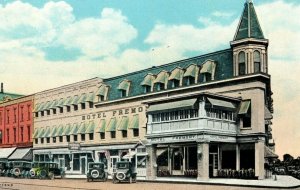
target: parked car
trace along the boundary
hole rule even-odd
[[[62,169],[58,167],[58,163],[54,162],[43,162],[39,169],[40,171],[38,177],[40,179],[53,179],[58,176],[61,178],[63,178],[65,174],[65,173]]]
[[[131,162],[125,161],[121,161],[116,163],[116,166],[115,170],[112,175],[113,181],[113,183],[122,182],[130,182],[128,183],[136,182],[137,173],[136,172]]]
[[[8,168],[7,165],[7,161],[0,161],[0,176],[5,176]]]
[[[13,161],[12,164],[13,172],[13,176],[17,178],[17,177],[21,177],[24,178],[29,176],[29,172],[32,167],[32,163],[27,161]]]
[[[5,170],[4,176],[9,177],[11,177],[13,175],[13,171],[12,164],[11,162],[6,162],[6,172]]]
[[[105,164],[101,162],[90,162],[88,165],[87,181],[89,182],[90,181],[99,180],[103,181],[107,181],[108,175],[108,174],[105,168]]]

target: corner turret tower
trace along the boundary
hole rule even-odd
[[[264,36],[257,17],[252,0],[246,0],[243,12],[240,19],[233,41],[232,40],[230,44],[233,51],[233,66],[234,76],[239,76],[249,74],[262,72],[263,73],[268,73],[268,55],[267,50],[268,44],[268,40],[264,38]]]

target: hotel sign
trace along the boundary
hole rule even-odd
[[[80,150],[80,143],[69,143],[68,146],[69,150]]]
[[[128,108],[115,110],[104,112],[99,112],[91,114],[85,115],[82,116],[82,120],[92,120],[98,118],[106,118],[107,116],[108,115],[112,117],[126,115],[132,114],[139,113],[144,111],[144,107],[140,107],[142,106],[138,107]]]

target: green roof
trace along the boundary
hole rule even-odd
[[[246,38],[253,38],[260,39],[264,39],[264,36],[257,17],[254,7],[252,2],[246,2],[245,5],[244,10],[241,17],[240,22],[237,29],[234,39],[234,40],[238,40]]]
[[[12,93],[8,93],[2,92],[4,93],[0,93],[0,101],[4,101],[6,98],[15,99],[23,96],[25,95],[21,95]]]

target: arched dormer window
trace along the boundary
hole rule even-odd
[[[118,87],[118,88],[120,91],[120,95],[121,97],[125,97],[129,95],[130,81],[125,79],[122,81],[121,81]]]
[[[102,84],[99,88],[97,92],[96,91],[96,96],[98,100],[96,101],[101,102],[107,100],[107,96],[109,87],[104,84]]]
[[[157,76],[154,82],[155,87],[156,91],[160,91],[166,89],[167,87],[168,80],[169,76],[168,72],[163,70],[163,71],[160,72]]]
[[[144,89],[144,93],[147,93],[152,91],[153,90],[153,86],[155,78],[155,75],[154,75],[150,73],[146,75],[144,79],[141,83],[140,85],[142,85]]]
[[[184,76],[185,81],[185,85],[191,85],[196,83],[198,79],[199,69],[199,68],[196,64],[192,64],[188,66],[185,72],[183,78]]]
[[[255,50],[253,55],[254,61],[254,73],[262,72],[261,71],[261,59],[260,52],[256,50],[256,52]]]
[[[171,87],[174,88],[178,87],[182,85],[182,80],[184,72],[182,68],[177,67],[177,68],[174,69],[171,73],[170,78],[169,76],[169,80],[171,83]]]
[[[245,51],[244,53],[243,51],[239,53],[238,56],[238,67],[239,75],[245,75],[246,73],[246,66]]]
[[[201,67],[200,73],[203,74],[203,82],[205,82],[209,81],[214,80],[216,65],[216,63],[212,60],[209,60],[205,61],[202,65],[202,69]]]

